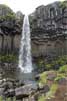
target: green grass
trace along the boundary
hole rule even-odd
[[[0,101],[3,101],[3,99],[1,95],[0,97]]]
[[[62,72],[67,73],[67,65],[64,65],[60,67],[59,72],[61,72],[64,73]]]
[[[40,75],[40,83],[44,85],[45,84],[47,83],[47,74],[48,73],[44,72]]]
[[[58,73],[56,79],[55,77],[54,81],[58,81],[63,78],[65,78],[65,74],[61,73]]]
[[[40,95],[42,96],[39,96],[38,101],[45,101],[45,99],[44,95]]]

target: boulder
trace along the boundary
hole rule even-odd
[[[16,98],[19,99],[25,98],[30,96],[29,95],[33,93],[36,89],[37,88],[33,88],[33,84],[28,84],[30,85],[24,85],[26,86],[19,87],[15,89]]]
[[[42,93],[45,93],[49,91],[50,89],[48,85],[45,85],[43,86],[38,87],[38,89],[36,89]]]

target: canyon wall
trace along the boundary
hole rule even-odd
[[[42,56],[49,55],[62,55],[67,54],[67,1],[62,2],[64,3],[59,2],[55,2],[46,6],[42,5],[36,8],[36,9],[30,16],[31,31],[32,45],[32,51],[34,56],[44,55]]]
[[[33,13],[29,15],[30,24],[31,32],[31,39],[32,51],[32,55],[36,57],[43,55],[43,56],[50,55],[63,55],[67,54],[67,1],[62,2],[64,3],[58,2],[57,2],[50,4],[46,6],[42,5],[36,8],[34,12]],[[19,11],[20,12],[15,13],[8,7],[3,6],[5,5],[0,5],[0,53],[4,52],[5,54],[6,52],[13,53],[11,52],[16,53],[18,53],[20,45],[21,34],[22,28],[23,19],[24,15]]]
[[[0,5],[0,53],[18,53],[19,49],[21,35],[22,29],[23,19],[24,15],[19,11],[16,13],[13,12],[8,6],[1,4]]]

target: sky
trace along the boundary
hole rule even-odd
[[[29,14],[33,12],[34,12],[35,8],[41,5],[46,5],[50,3],[52,3],[56,1],[65,1],[63,0],[0,0],[0,4],[5,4],[9,6],[14,12],[20,11],[24,14]]]

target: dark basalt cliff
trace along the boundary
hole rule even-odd
[[[62,55],[67,54],[67,44],[66,46],[67,42],[67,1],[63,1],[65,2],[60,3],[62,2],[57,2],[50,4],[46,6],[42,5],[36,8],[34,12],[33,13],[29,15],[30,25],[31,30],[32,50],[32,55],[37,57],[43,55],[43,56],[48,55],[46,56],[51,55],[51,56],[54,55]],[[8,7],[4,5],[0,5],[0,53],[7,53],[5,52],[14,53],[18,53],[20,42],[22,28],[23,20],[24,15],[19,11],[16,13],[15,13]]]
[[[63,1],[65,2],[57,2],[50,4],[46,6],[42,5],[36,8],[35,13],[34,11],[31,15],[30,13],[30,22],[31,30],[32,46],[32,51],[34,56],[38,56],[41,55],[45,56],[46,55],[50,55],[54,54],[55,55],[59,55],[66,54],[67,52],[67,46],[66,48],[67,40],[67,1]]]
[[[20,12],[19,11],[15,14],[8,6],[1,4],[0,5],[0,52],[3,53],[10,52],[8,53],[17,52],[19,47],[19,42],[20,34],[22,30],[21,27],[22,29],[23,17],[24,15]],[[18,47],[17,45],[18,43]]]

